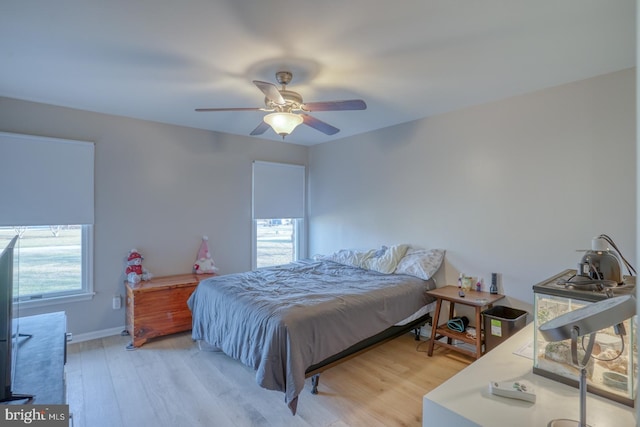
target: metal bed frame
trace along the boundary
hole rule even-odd
[[[345,350],[322,361],[309,367],[305,372],[305,378],[311,377],[312,385],[311,394],[318,394],[319,379],[321,372],[348,360],[410,331],[414,330],[415,340],[419,340],[421,327],[427,324],[432,324],[432,318],[430,312],[404,325],[398,326],[393,326],[373,336],[353,345]]]

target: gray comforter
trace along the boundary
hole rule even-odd
[[[301,261],[295,263],[248,272],[214,277],[201,282],[187,302],[193,317],[193,340],[202,340],[256,370],[256,382],[266,389],[283,391],[289,407],[294,415],[297,407],[297,398],[304,386],[306,369],[366,338],[377,334],[414,313],[428,301],[425,291],[431,283],[408,275],[384,274],[327,261]]]

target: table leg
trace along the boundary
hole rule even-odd
[[[435,314],[432,320],[432,327],[431,336],[428,348],[428,356],[432,356],[436,337],[436,330],[438,326],[440,311],[441,309],[442,299],[437,299]]]
[[[476,333],[476,360],[482,356],[482,334],[481,311],[481,307],[476,307],[475,310]]]
[[[448,320],[451,320],[454,316],[455,313],[454,312],[455,303],[452,301],[450,301],[449,304],[449,315]],[[453,344],[453,339],[449,337],[447,339],[447,343],[451,345]]]

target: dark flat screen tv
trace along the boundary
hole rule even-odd
[[[13,300],[14,270],[14,249],[19,236],[17,234],[10,242],[0,255],[0,402],[5,402],[21,400],[31,400],[33,396],[13,393],[12,388],[13,368],[15,361],[15,352],[17,349],[17,343],[13,340],[18,338],[19,334],[13,332],[13,314],[12,310]]]

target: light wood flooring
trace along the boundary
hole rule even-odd
[[[124,350],[130,338],[115,336],[69,345],[66,369],[68,400],[73,418],[73,427],[148,427],[306,426],[368,426],[422,426],[422,396],[471,363],[472,359],[441,347],[435,348],[433,358],[426,355],[427,341],[414,341],[413,335],[408,334],[386,343],[320,374],[319,394],[311,395],[311,379],[306,380],[305,388],[299,398],[297,415],[292,416],[284,401],[284,393],[264,390],[256,384],[254,371],[220,353],[201,351],[186,332],[151,341],[135,351]]]

